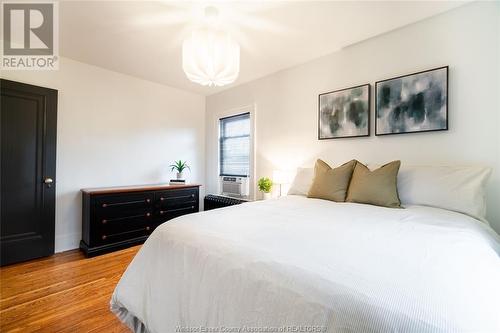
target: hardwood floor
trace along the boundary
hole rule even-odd
[[[109,311],[109,302],[115,286],[124,271],[141,246],[135,246],[127,249],[88,259],[78,250],[60,253],[53,256],[0,268],[0,332],[131,332]]]

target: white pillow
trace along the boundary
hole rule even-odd
[[[480,220],[485,221],[486,211],[485,188],[488,179],[491,173],[491,168],[482,167],[429,166],[406,166],[402,165],[398,175],[398,189],[400,200],[403,205],[424,205],[437,207],[466,214]]]
[[[300,195],[307,196],[308,193],[313,181],[314,173],[314,168],[298,168],[296,175],[292,183],[288,192],[288,195]]]
[[[433,166],[407,166],[402,164],[398,174],[398,192],[402,205],[419,205],[430,206],[458,212],[471,216],[482,221],[486,221],[486,206],[485,189],[487,181],[491,173],[491,169],[486,167]],[[313,182],[314,168],[299,168],[288,192],[289,195],[302,195],[306,196]],[[371,170],[376,169],[380,165],[367,165]]]

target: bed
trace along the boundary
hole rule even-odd
[[[488,225],[464,214],[443,209],[412,205],[400,210],[353,203],[338,203],[295,195],[277,199],[255,202],[180,217],[162,225],[152,234],[124,273],[112,297],[111,310],[135,332],[437,332],[500,332],[500,238]]]

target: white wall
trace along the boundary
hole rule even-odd
[[[301,166],[312,166],[318,156],[336,164],[352,158],[375,163],[399,159],[408,164],[475,164],[491,166],[494,171],[488,187],[489,205],[488,217],[493,227],[500,233],[500,102],[498,97],[500,90],[499,64],[500,60],[499,3],[473,3],[423,21],[349,47],[335,53],[310,62],[225,91],[207,98],[207,192],[216,189],[217,162],[214,158],[217,147],[217,133],[211,130],[217,112],[255,103],[256,107],[257,177],[272,176],[272,169],[286,169]],[[318,94],[346,87],[368,83],[443,65],[450,65],[449,98],[449,131],[440,132],[318,141],[317,130]]]
[[[81,236],[81,188],[166,182],[172,177],[168,165],[175,159],[187,160],[191,166],[191,172],[187,178],[193,182],[203,183],[205,168],[204,144],[205,136],[205,97],[71,60],[62,58],[59,71],[2,71],[1,78],[52,88],[59,90],[58,110],[56,214],[56,252],[78,247]]]

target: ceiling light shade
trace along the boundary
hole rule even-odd
[[[240,47],[238,43],[233,40],[229,33],[208,28],[193,31],[190,37],[184,40],[182,50],[182,66],[185,73],[189,80],[205,86],[221,86],[229,84],[235,81],[238,76],[240,67]]]

